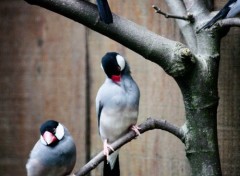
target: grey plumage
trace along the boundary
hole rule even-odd
[[[96,110],[98,115],[99,131],[101,137],[104,142],[105,139],[109,143],[111,143],[129,131],[134,124],[135,126],[137,122],[140,92],[138,87],[134,80],[132,79],[129,66],[125,59],[117,53],[112,52],[105,55],[102,60],[103,69],[107,75],[107,77],[104,83],[100,88],[97,94],[96,101]],[[112,155],[109,156],[109,162],[112,170],[117,159],[119,151],[115,151]],[[117,76],[112,74],[116,71],[115,68],[119,68],[119,74],[122,80],[118,81],[114,81],[114,76]],[[119,63],[119,60],[121,60],[122,63]],[[110,69],[110,71],[105,69]]]
[[[227,18],[231,18],[237,16],[240,12],[240,0],[238,0],[233,4],[231,5],[231,9],[228,13],[226,17]]]
[[[64,126],[64,135],[62,139],[57,143],[53,145],[45,145],[41,142],[40,138],[37,142],[32,150],[30,154],[30,156],[26,165],[27,172],[27,176],[60,176],[67,175],[71,173],[74,167],[76,160],[76,147],[74,142],[68,130]]]

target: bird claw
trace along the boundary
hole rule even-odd
[[[108,162],[109,154],[109,149],[113,151],[114,153],[114,150],[111,145],[108,144],[106,139],[105,141],[104,139],[103,152],[103,153],[106,157]]]
[[[136,125],[134,125],[130,128],[134,131],[136,131],[134,132],[138,135],[136,136],[140,136],[140,132],[139,131],[141,128]]]

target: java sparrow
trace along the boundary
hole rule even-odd
[[[74,167],[76,160],[76,147],[72,137],[67,129],[60,123],[53,120],[49,120],[41,125],[40,130],[40,138],[35,145],[30,154],[30,156],[26,165],[27,172],[27,176],[63,176],[67,175],[71,173]]]
[[[201,31],[199,30],[209,28],[214,24],[218,21],[218,20],[226,18],[230,18],[234,17],[240,13],[240,0],[229,0],[221,10],[206,24],[197,31]]]
[[[97,5],[100,18],[104,23],[109,24],[113,22],[113,19],[111,11],[107,0],[97,0]]]
[[[104,145],[103,146],[104,150],[103,151],[106,156],[104,164],[103,175],[106,176],[116,176],[120,175],[119,162],[118,156],[119,150],[115,151],[109,157],[108,149],[114,150],[113,149],[110,144],[120,137],[127,133],[130,129],[134,130],[140,136],[139,129],[136,125],[138,116],[140,93],[139,89],[137,85],[131,76],[130,68],[126,60],[119,54],[115,52],[109,52],[104,55],[101,62],[101,65],[106,75],[106,79],[105,81],[98,91],[96,98],[96,110],[98,118],[98,126],[100,135]]]

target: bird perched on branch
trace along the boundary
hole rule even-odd
[[[111,11],[107,0],[97,0],[97,5],[100,18],[104,23],[109,24],[113,22],[112,12]]]
[[[128,64],[126,60],[119,54],[115,52],[109,52],[104,55],[102,59],[102,67],[106,75],[106,79],[104,83],[100,88],[97,94],[96,101],[96,109],[98,117],[98,122],[99,132],[104,144],[104,149],[103,151],[106,156],[103,173],[104,176],[116,176],[120,175],[119,162],[118,154],[119,150],[115,151],[109,156],[108,148],[113,151],[113,149],[110,144],[125,134],[131,129],[135,131],[140,136],[139,129],[136,125],[137,121],[139,105],[140,93],[139,89],[137,85],[131,76],[130,69]]]
[[[234,17],[240,13],[240,0],[229,0],[226,4],[212,19],[206,24],[197,31],[199,31],[203,29],[209,28],[217,22],[218,20],[226,18],[230,18]]]
[[[74,167],[76,160],[76,147],[74,142],[68,130],[60,123],[53,120],[49,120],[41,125],[40,130],[40,138],[31,151],[30,156],[26,165],[27,172],[27,176],[60,176],[67,175],[71,173]]]

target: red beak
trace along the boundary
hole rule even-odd
[[[121,80],[121,75],[112,75],[111,78],[113,82],[120,82]]]
[[[52,133],[51,133],[47,131],[43,134],[43,138],[46,142],[47,144],[48,145],[58,140],[57,139]]]

